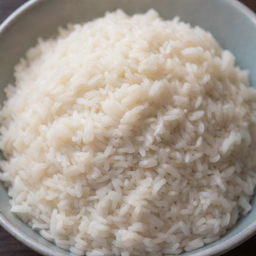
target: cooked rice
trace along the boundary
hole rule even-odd
[[[11,210],[48,240],[54,241],[56,245],[79,255],[96,256],[157,256],[165,254],[177,254],[200,247],[219,238],[235,225],[239,217],[249,212],[251,208],[250,199],[253,194],[256,182],[256,145],[256,91],[249,87],[247,73],[235,67],[235,58],[230,52],[222,50],[211,34],[197,27],[193,27],[176,19],[169,21],[162,20],[154,10],[145,14],[135,15],[131,17],[119,10],[104,17],[85,24],[71,26],[67,29],[61,29],[57,37],[46,41],[40,40],[35,48],[29,50],[25,58],[15,68],[15,85],[6,87],[7,99],[1,111],[1,147],[6,159],[0,162],[2,170],[0,177],[8,187],[12,206]]]

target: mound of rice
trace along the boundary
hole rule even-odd
[[[16,84],[7,88],[7,99],[1,111],[1,149],[7,159],[1,161],[1,179],[8,186],[11,199],[12,211],[48,240],[54,241],[56,245],[79,255],[96,256],[157,256],[165,254],[177,254],[200,247],[217,239],[226,233],[243,214],[247,214],[251,208],[250,201],[256,182],[256,93],[248,84],[247,73],[234,66],[234,58],[230,52],[222,50],[211,34],[197,27],[193,27],[178,20],[163,21],[154,10],[130,17],[119,10],[89,23],[71,26],[67,29],[60,29],[58,37],[44,41],[40,40],[36,47],[28,51],[26,58],[17,65],[15,74]]]

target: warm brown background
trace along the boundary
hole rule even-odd
[[[40,256],[39,254],[31,250],[16,240],[0,227],[0,256]],[[222,256],[256,256],[256,234],[255,236],[237,248]],[[22,4],[28,0],[0,0],[0,23],[13,11]],[[239,0],[248,6],[256,12],[256,0]]]

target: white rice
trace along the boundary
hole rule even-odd
[[[67,29],[60,29],[58,37],[46,41],[40,40],[35,48],[29,50],[25,59],[21,60],[15,70],[16,83],[7,87],[7,99],[1,111],[1,136],[0,147],[6,158],[1,163],[0,179],[8,186],[13,212],[48,240],[54,241],[56,245],[79,255],[98,256],[159,256],[165,253],[174,254],[195,249],[213,241],[224,235],[237,222],[238,218],[251,211],[250,199],[253,194],[256,182],[256,142],[256,91],[249,87],[247,73],[235,67],[233,54],[223,51],[210,33],[175,19],[171,21],[163,21],[154,10],[130,17],[119,10],[89,23],[71,26]]]

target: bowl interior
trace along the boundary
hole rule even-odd
[[[198,25],[203,28],[210,31],[225,49],[229,49],[236,56],[238,65],[242,68],[250,70],[250,78],[252,86],[256,87],[256,53],[255,49],[256,41],[256,19],[253,13],[248,11],[244,6],[233,0],[160,0],[106,0],[102,1],[88,0],[53,0],[49,1],[39,0],[31,0],[15,14],[4,23],[0,29],[0,100],[4,100],[4,87],[8,84],[13,82],[13,67],[24,54],[27,49],[35,44],[38,37],[47,38],[57,33],[57,27],[64,26],[68,23],[78,23],[85,22],[104,15],[105,11],[112,11],[120,8],[125,10],[129,14],[144,12],[151,8],[156,9],[163,18],[170,19],[177,16],[193,25]],[[0,182],[0,221],[7,230],[29,246],[45,255],[58,256],[72,255],[40,237],[40,235],[33,231],[13,215],[10,211],[9,199],[6,190]],[[196,255],[204,256],[215,255],[225,251],[238,244],[253,234],[256,230],[256,203],[254,199],[252,211],[244,218],[225,236],[219,240],[202,248],[181,255],[185,256]]]

